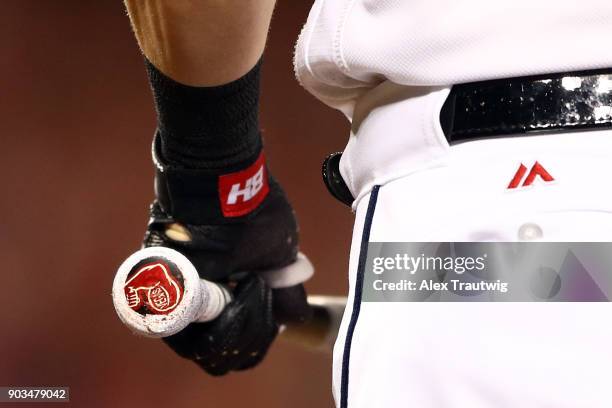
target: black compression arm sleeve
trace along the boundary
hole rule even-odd
[[[177,167],[207,170],[213,172],[222,172],[229,168],[238,168],[246,166],[255,161],[261,149],[261,141],[258,116],[261,61],[249,72],[237,80],[227,84],[215,87],[192,87],[177,82],[160,71],[146,59],[146,65],[158,116],[158,131],[161,158],[166,164]]]

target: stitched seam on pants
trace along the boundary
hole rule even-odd
[[[358,319],[361,305],[364,275],[367,256],[370,233],[380,186],[373,187],[368,205],[363,228],[355,285],[352,312],[347,331],[342,362],[340,408],[348,408],[349,365],[350,361],[350,353],[352,340]]]

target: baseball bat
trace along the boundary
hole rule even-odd
[[[222,285],[201,279],[192,263],[182,254],[172,249],[164,247],[149,247],[138,251],[126,259],[119,268],[113,283],[112,297],[115,309],[121,321],[133,332],[143,336],[156,338],[169,336],[183,330],[189,323],[210,321],[218,316],[232,299],[229,291]],[[313,310],[313,319],[306,323],[281,328],[281,337],[299,344],[308,349],[328,352],[336,336],[346,301],[344,297],[318,296],[309,296],[308,300]],[[311,267],[307,258],[299,258],[295,268],[305,268],[298,262],[307,263],[306,267]]]

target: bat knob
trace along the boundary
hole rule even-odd
[[[163,247],[149,247],[138,251],[125,260],[118,269],[113,284],[112,296],[115,309],[121,321],[137,334],[149,337],[166,337],[178,332],[197,319],[202,306],[203,296],[199,275],[190,261],[182,254],[172,249]]]

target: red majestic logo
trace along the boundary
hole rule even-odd
[[[219,176],[218,186],[221,208],[222,212],[225,217],[235,217],[247,214],[255,209],[263,200],[269,192],[268,178],[266,173],[265,160],[262,152],[255,163],[243,170],[225,175]]]
[[[540,178],[545,182],[551,182],[555,180],[550,174],[537,160],[530,170],[527,176],[523,181],[524,176],[527,171],[527,167],[521,163],[519,167],[511,181],[506,189],[514,189],[520,186],[524,187],[531,186],[538,176]]]
[[[180,302],[183,291],[182,285],[178,281],[170,272],[170,267],[166,264],[162,262],[155,262],[141,266],[126,282],[124,286],[125,295],[129,306],[134,310],[140,313],[161,314],[167,314],[174,310]],[[146,305],[146,311],[142,310]]]

